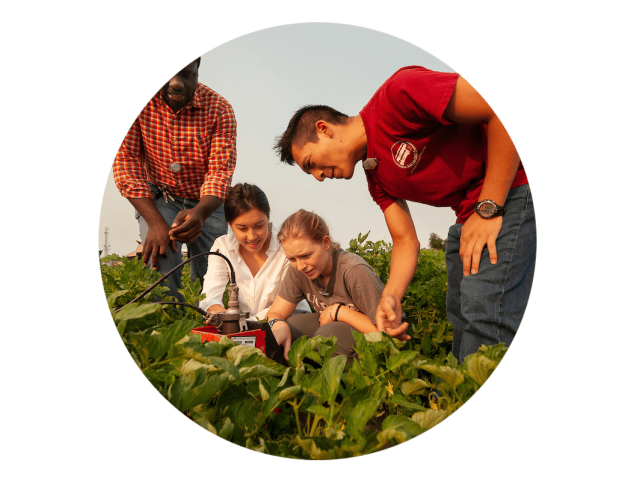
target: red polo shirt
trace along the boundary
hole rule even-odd
[[[452,124],[442,116],[452,94],[459,74],[436,72],[420,67],[413,66],[400,69],[381,86],[360,113],[367,135],[367,158],[378,158],[378,168],[366,171],[370,194],[383,211],[398,198],[439,207],[451,207],[457,215],[457,223],[463,223],[472,214],[484,180],[486,164],[486,125]],[[511,189],[528,183],[524,169],[520,162]]]

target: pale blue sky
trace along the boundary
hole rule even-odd
[[[398,38],[372,30],[339,24],[316,23],[275,27],[240,37],[218,47],[203,55],[200,69],[200,81],[225,97],[233,105],[238,125],[238,157],[233,183],[244,182],[255,183],[267,193],[272,209],[272,221],[277,227],[290,214],[299,208],[312,210],[321,215],[329,225],[332,237],[346,247],[351,238],[371,230],[370,239],[391,241],[381,210],[369,196],[364,173],[359,165],[352,180],[326,180],[321,183],[303,173],[298,167],[281,164],[272,149],[274,138],[284,131],[293,112],[305,104],[327,104],[348,115],[356,115],[382,83],[400,67],[415,64],[442,71],[453,71],[447,65],[423,50]],[[131,205],[120,196],[111,177],[105,193],[100,225],[99,247],[104,245],[104,227],[109,226],[110,253],[125,254],[135,249],[138,228]],[[410,207],[421,244],[426,247],[430,232],[436,232],[445,239],[449,226],[456,221],[452,210],[411,203]]]

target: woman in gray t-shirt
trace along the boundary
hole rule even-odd
[[[290,266],[267,316],[272,324],[272,330],[279,345],[283,345],[286,359],[292,342],[304,334],[310,337],[318,335],[328,337],[332,335],[336,337],[339,345],[334,355],[342,354],[353,358],[355,341],[352,334],[353,329],[363,333],[376,332],[375,314],[383,289],[381,280],[370,266],[358,255],[344,251],[331,241],[326,223],[316,213],[300,210],[285,220],[277,234]],[[297,304],[305,297],[318,313],[292,315]]]

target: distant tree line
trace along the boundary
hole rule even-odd
[[[429,237],[429,248],[433,250],[437,250],[446,251],[446,239],[443,240],[440,236],[435,233],[431,233]]]

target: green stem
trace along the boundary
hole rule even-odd
[[[311,423],[311,412],[308,412],[305,432],[308,437],[310,433]]]
[[[320,420],[320,416],[319,415],[315,415],[314,419],[313,424],[309,433],[309,436],[314,436],[316,432],[316,430]]]
[[[301,426],[299,418],[298,409],[302,402],[301,400],[300,404],[296,404],[295,401],[290,401],[292,402],[288,402],[293,408],[294,410],[297,427],[298,433],[301,439],[303,437],[302,432]]]
[[[156,362],[150,365],[143,369],[143,373],[152,368],[153,367],[157,367],[171,362],[177,360],[181,359],[179,357],[177,358],[173,358],[158,362]]]
[[[453,392],[455,396],[460,403],[461,407],[463,404],[463,403],[461,399],[457,393],[456,389],[454,388],[453,387]]]
[[[333,402],[330,408],[330,412],[331,426],[330,424],[329,428],[332,428],[335,422],[334,423],[333,415],[334,409],[334,405]]]

